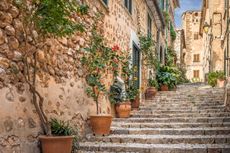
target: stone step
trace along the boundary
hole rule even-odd
[[[132,143],[151,144],[178,144],[182,143],[189,144],[230,144],[230,135],[137,135],[133,134],[125,135],[127,134],[123,135],[110,135],[106,137],[89,135],[88,134],[86,142],[87,141],[94,142],[92,141],[102,142],[109,143],[107,142],[116,143]]]
[[[117,152],[115,153],[122,152],[133,152],[138,153],[136,152],[143,153],[213,153],[218,151],[218,153],[229,153],[230,151],[230,145],[226,144],[150,144],[130,143],[114,143],[94,142],[85,142],[79,144],[80,146],[80,150],[76,153],[81,153],[90,151],[97,152],[99,151],[104,152]]]
[[[136,112],[138,113],[132,113],[132,115],[130,116],[134,117],[151,118],[162,118],[177,117],[229,117],[230,115],[230,113],[229,112],[217,113],[212,113],[214,114],[210,113],[190,113],[184,114],[186,113],[182,114],[162,114],[160,113],[156,114],[158,113],[148,114],[142,113]]]
[[[148,110],[157,111],[174,111],[178,110],[189,111],[199,111],[214,110],[218,110],[220,112],[227,110],[226,109],[225,107],[219,108],[207,108],[209,107],[205,108],[197,108],[193,107],[195,108],[183,107],[185,108],[179,107],[165,108],[161,107],[163,108],[154,108],[148,107],[150,108],[141,108],[138,110],[144,110],[144,111]]]
[[[132,128],[187,128],[204,127],[202,128],[209,127],[230,127],[230,122],[218,123],[219,122],[215,123],[182,123],[184,122],[175,123],[177,122],[173,123],[132,123],[132,124],[124,122],[113,122],[112,125],[114,127]]]
[[[221,127],[197,128],[127,128],[115,127],[111,127],[112,134],[139,134],[144,135],[142,134],[147,134],[154,135],[152,134],[159,135],[226,135],[230,134],[230,127]]]
[[[181,110],[139,110],[138,112],[142,114],[142,113],[145,114],[147,113],[148,114],[160,113],[165,114],[180,114],[195,113],[215,113],[224,112],[228,112],[225,110],[223,111],[222,109],[222,111],[215,109],[197,110],[183,110],[179,109]]]
[[[221,123],[226,122],[230,122],[230,117],[199,117],[195,118],[191,117],[176,117],[172,118],[126,118],[128,119],[120,118],[115,118],[112,120],[117,121],[131,123],[135,122],[140,123],[146,122],[159,123],[170,123],[177,122],[194,123],[208,123],[219,122]]]
[[[184,106],[185,107],[177,106],[173,106],[169,107],[171,106],[163,107],[160,106],[158,107],[145,106],[143,107],[138,108],[141,110],[173,110],[177,109],[186,110],[201,110],[212,109],[216,109],[220,111],[223,110],[225,110],[225,106],[202,106],[198,107],[186,106],[188,107]]]
[[[160,102],[158,103],[144,103],[144,106],[143,104],[139,107],[150,107],[165,106],[182,106],[180,107],[187,106],[224,106],[224,105],[223,101],[222,103],[186,103],[188,102],[184,103],[177,103],[165,104]]]

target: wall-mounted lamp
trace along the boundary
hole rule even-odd
[[[210,25],[206,22],[205,22],[203,27],[203,31],[207,34],[209,31]]]

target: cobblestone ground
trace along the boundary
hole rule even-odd
[[[161,92],[152,100],[146,101],[140,106],[140,110],[132,112],[132,117],[125,119],[114,118],[112,125],[112,134],[104,137],[88,135],[83,142],[80,143],[80,149],[77,153],[95,153],[118,152],[123,152],[156,153],[230,153],[230,112],[227,112],[224,106],[224,88],[213,88],[200,84],[186,84],[178,87],[177,91]]]

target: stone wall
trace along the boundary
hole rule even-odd
[[[35,30],[25,38],[24,32],[25,28],[20,10],[12,2],[12,0],[1,0],[0,3],[0,99],[0,153],[35,153],[39,152],[38,141],[37,136],[42,133],[41,124],[31,100],[32,96],[24,79],[25,67],[25,63],[21,60],[26,55],[37,51],[38,60],[37,67],[39,67],[37,74],[37,89],[44,98],[44,108],[45,112],[49,118],[53,117],[70,122],[79,132],[81,136],[89,130],[87,121],[90,114],[95,114],[96,110],[95,103],[86,95],[85,90],[87,85],[85,81],[85,73],[80,64],[81,49],[88,46],[91,34],[90,32],[96,12],[102,12],[104,15],[98,24],[101,26],[100,32],[104,34],[107,44],[112,47],[117,44],[123,49],[132,53],[132,40],[138,44],[138,32],[146,34],[147,24],[147,7],[144,1],[134,0],[133,15],[129,14],[122,1],[110,0],[108,7],[104,5],[102,1],[88,0],[87,3],[90,7],[88,15],[79,16],[75,19],[84,24],[86,31],[82,33],[78,32],[72,36],[67,38],[57,39],[49,38],[43,43],[36,43],[32,40],[38,36]],[[104,98],[100,100],[100,106],[102,114],[113,114],[113,110],[108,99]],[[147,68],[142,67],[142,93],[147,85]],[[108,74],[107,85],[112,83],[112,75]],[[30,58],[28,58],[30,63],[34,61]],[[155,28],[153,25],[153,31],[157,32]],[[27,39],[28,44],[24,43]]]
[[[202,38],[199,34],[200,25],[201,13],[200,11],[188,11],[183,14],[183,28],[185,33],[186,49],[185,56],[184,60],[187,72],[186,75],[189,80],[194,81],[204,81],[204,76],[203,65],[204,55],[203,51]],[[194,70],[198,70],[199,72],[199,78],[198,78],[194,80]],[[199,57],[200,61],[198,62],[194,62],[194,56],[195,54],[199,54]]]

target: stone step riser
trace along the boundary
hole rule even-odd
[[[142,107],[149,107],[164,106],[182,106],[180,107],[187,106],[224,106],[224,105],[223,101],[222,103],[210,103],[206,104],[202,103],[177,103],[165,104],[160,102],[158,103],[144,103],[144,105],[139,106]]]
[[[177,122],[194,123],[212,123],[216,122],[221,123],[226,122],[230,122],[230,118],[213,118],[209,117],[211,118],[130,118],[126,120],[125,122],[130,123],[136,122],[137,123],[146,123],[150,122],[155,123],[170,123]],[[113,120],[115,121],[123,121],[125,120],[117,118],[115,119]]]
[[[92,153],[106,153],[111,152],[116,153],[121,152],[123,153],[127,152],[142,153],[229,153],[230,151],[230,147],[223,147],[217,148],[219,147],[211,148],[204,147],[200,148],[196,148],[188,147],[187,149],[185,148],[174,148],[156,147],[139,147],[135,146],[131,147],[125,146],[92,146],[84,145],[86,146],[81,146],[79,151],[76,153],[91,153],[88,151],[92,151]],[[80,150],[84,150],[83,152]]]
[[[225,129],[211,130],[204,129],[196,130],[176,130],[172,129],[168,130],[161,129],[163,130],[156,130],[152,129],[148,130],[141,129],[137,130],[119,129],[113,130],[112,128],[112,134],[137,134],[146,135],[144,134],[151,135],[226,135],[230,134],[230,127],[229,129]]]
[[[187,107],[183,108],[178,107],[174,107],[168,108],[161,107],[157,108],[142,108],[138,109],[142,111],[143,109],[144,111],[148,110],[157,111],[155,110],[160,111],[174,111],[178,110],[189,111],[207,111],[211,109],[221,112],[225,110],[226,109],[225,107],[219,108],[209,108],[211,107],[205,108],[191,108]]]
[[[124,135],[121,137],[122,136],[116,137],[116,135],[113,137],[92,137],[89,139],[86,140],[90,142],[96,141],[108,143],[131,143],[150,144],[179,144],[183,143],[188,144],[226,144],[230,143],[230,138],[229,136],[217,137],[214,136],[210,138],[206,138],[201,136],[199,137],[193,138],[195,137],[187,138],[182,138],[184,137],[178,138],[171,137],[169,138],[165,137],[153,138],[144,138],[144,136],[131,138]]]
[[[193,110],[195,111],[188,110],[190,111],[186,110],[169,110],[171,111],[167,110],[159,110],[161,111],[157,110],[139,110],[140,115],[141,114],[146,114],[144,113],[150,114],[154,114],[154,113],[158,114],[162,113],[160,114],[182,114],[195,113],[193,114],[200,113],[212,113],[227,112],[225,111],[221,111],[214,109],[209,110],[211,109],[207,110],[203,110],[201,111]]]
[[[166,115],[162,114],[133,114],[130,116],[137,118],[163,118],[178,117],[230,117],[230,114],[164,114]]]
[[[140,123],[130,124],[124,124],[117,122],[113,122],[112,126],[114,127],[129,128],[202,128],[219,127],[230,127],[230,123],[224,123],[226,124],[220,123],[213,123],[215,124],[209,123],[204,123],[200,124],[194,123],[185,124],[187,123],[179,124],[153,124],[155,123],[151,124]]]

